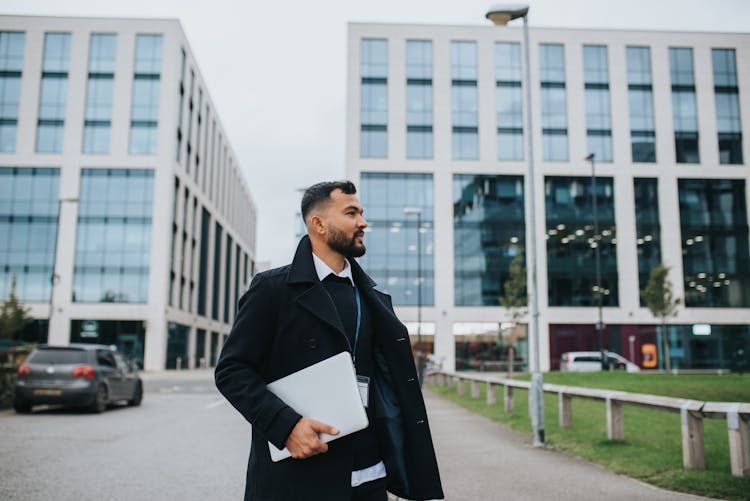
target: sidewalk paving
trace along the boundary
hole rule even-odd
[[[549,449],[532,447],[530,438],[445,400],[425,389],[424,393],[446,501],[481,500],[501,500],[524,501],[553,500],[557,501],[616,500],[663,501],[708,500],[708,498],[664,490],[612,472],[592,463]]]

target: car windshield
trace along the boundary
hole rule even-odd
[[[86,353],[84,350],[70,349],[42,349],[31,354],[26,362],[44,364],[71,364],[86,363]]]

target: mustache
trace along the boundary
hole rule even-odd
[[[359,237],[360,236],[364,237],[365,232],[361,230],[359,230],[354,233],[353,238]]]

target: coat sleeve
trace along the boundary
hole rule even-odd
[[[272,289],[268,279],[261,274],[254,278],[249,289],[240,300],[236,319],[223,348],[215,370],[215,382],[218,389],[255,429],[260,432],[279,449],[284,449],[287,438],[298,421],[302,416],[267,389],[261,368],[270,353],[276,326],[276,309],[272,303]]]

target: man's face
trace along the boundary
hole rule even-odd
[[[324,219],[327,225],[326,243],[330,248],[346,257],[359,257],[365,254],[366,249],[363,242],[364,230],[368,225],[363,216],[363,208],[356,195],[345,194],[338,189],[330,193],[330,201],[326,207]]]

